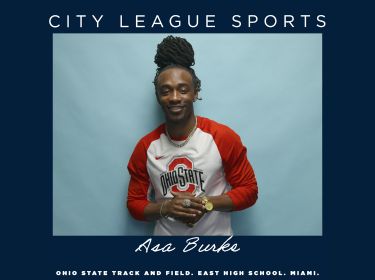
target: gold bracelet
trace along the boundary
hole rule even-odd
[[[166,204],[166,202],[171,200],[167,200],[167,201],[163,202],[161,207],[160,210],[160,216],[165,219],[169,218],[168,217],[168,215],[166,215],[165,218],[162,214],[162,209],[164,205],[165,202]]]

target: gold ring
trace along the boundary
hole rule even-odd
[[[193,228],[194,226],[194,224],[192,223],[186,223],[186,226],[190,228]]]

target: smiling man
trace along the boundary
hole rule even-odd
[[[194,104],[198,99],[201,83],[191,66],[195,64],[193,48],[190,43],[183,38],[168,36],[158,45],[155,62],[158,66],[154,81],[156,98],[165,116],[166,122],[141,139],[135,148],[128,165],[128,169],[131,176],[129,185],[127,206],[132,216],[136,219],[142,221],[156,221],[154,235],[233,235],[231,227],[230,212],[243,210],[255,204],[257,199],[258,189],[253,169],[248,160],[246,150],[237,134],[226,126],[194,114]],[[154,189],[156,203],[151,203],[150,192]]]

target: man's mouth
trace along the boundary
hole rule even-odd
[[[183,107],[181,106],[168,106],[168,110],[174,113],[178,113],[178,112],[182,111]]]

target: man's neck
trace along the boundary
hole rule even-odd
[[[177,124],[172,122],[167,119],[166,121],[167,129],[168,127],[168,132],[171,137],[179,138],[188,136],[191,133],[195,126],[196,122],[196,118],[194,114],[194,112],[192,112],[186,119],[183,123]]]

